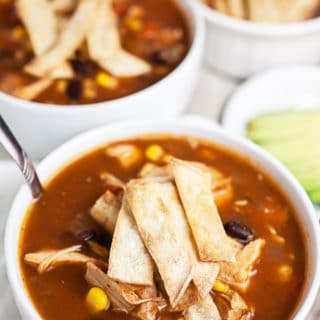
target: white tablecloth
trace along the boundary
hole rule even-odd
[[[18,187],[22,180],[20,173],[13,163],[5,160],[7,158],[3,151],[0,150],[0,231],[1,235],[0,240],[0,286],[1,290],[0,299],[0,320],[19,320],[19,316],[13,301],[5,272],[3,252],[3,235],[6,218],[11,202]],[[234,90],[239,84],[204,67],[203,68],[196,91],[188,107],[187,112],[204,116],[209,120],[218,121],[225,103]],[[307,320],[316,320],[320,319],[320,295],[312,313]]]

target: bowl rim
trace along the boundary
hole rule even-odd
[[[281,23],[274,24],[268,23],[259,23],[231,17],[219,12],[198,0],[189,0],[194,2],[197,7],[198,11],[205,17],[207,21],[221,26],[228,30],[253,36],[261,36],[277,38],[286,37],[292,37],[306,35],[306,34],[318,32],[320,29],[320,16],[300,22],[279,24]]]
[[[201,16],[194,8],[192,4],[187,0],[174,0],[180,8],[184,11],[183,14],[187,15],[186,19],[188,23],[188,27],[190,34],[190,46],[186,55],[182,61],[167,75],[163,78],[148,87],[123,97],[95,103],[69,105],[45,103],[41,102],[30,101],[18,98],[4,92],[0,92],[0,100],[8,104],[12,104],[17,108],[28,108],[37,112],[47,112],[45,111],[60,112],[64,114],[75,112],[85,112],[89,110],[99,110],[102,108],[113,108],[116,112],[119,104],[130,105],[132,99],[138,99],[145,95],[149,95],[157,91],[159,86],[167,86],[185,67],[187,65],[194,59],[198,52],[199,48],[202,49],[204,42],[205,24]]]
[[[124,121],[101,127],[84,133],[70,140],[55,150],[42,161],[38,167],[40,177],[50,180],[65,165],[87,152],[105,143],[130,137],[139,136],[149,133],[166,133],[176,135],[188,135],[206,139],[219,145],[223,145],[228,149],[232,150],[241,155],[247,157],[254,163],[260,164],[265,171],[270,167],[285,180],[280,182],[279,177],[274,174],[269,174],[282,190],[289,196],[285,191],[286,187],[298,197],[291,202],[297,202],[306,215],[302,218],[303,214],[297,213],[297,219],[305,219],[305,225],[300,225],[305,231],[305,241],[308,246],[307,250],[313,249],[306,257],[309,263],[309,270],[306,281],[307,285],[294,311],[294,320],[300,320],[305,319],[315,300],[320,284],[320,235],[318,223],[314,209],[305,192],[297,181],[287,169],[273,157],[261,148],[246,139],[233,135],[210,122],[191,118],[187,119],[180,118],[169,120],[136,120]],[[19,308],[23,308],[32,319],[41,319],[33,304],[23,283],[19,266],[18,245],[12,251],[12,243],[19,243],[20,232],[14,233],[15,227],[20,228],[26,212],[19,208],[20,202],[27,206],[31,201],[31,196],[26,186],[21,186],[13,202],[7,221],[5,231],[5,256],[6,268],[10,284]],[[310,266],[310,261],[314,264]],[[223,140],[223,143],[218,140]]]

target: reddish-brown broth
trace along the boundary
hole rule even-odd
[[[256,236],[266,240],[266,245],[257,268],[257,273],[252,277],[249,290],[242,295],[246,302],[255,309],[255,319],[264,320],[269,319],[278,320],[289,319],[298,300],[303,286],[305,275],[305,252],[302,233],[293,216],[294,210],[275,185],[261,172],[252,166],[247,159],[243,159],[234,154],[202,141],[194,150],[185,138],[169,137],[154,138],[125,141],[137,146],[143,150],[149,145],[155,143],[161,145],[168,153],[183,159],[200,161],[216,167],[232,178],[234,189],[234,200],[247,199],[250,203],[244,207],[236,207],[232,202],[219,210],[224,222],[236,220],[245,224],[251,228]],[[100,195],[105,191],[98,174],[106,170],[127,181],[133,178],[147,159],[143,159],[135,167],[127,171],[123,170],[117,161],[106,156],[103,147],[86,155],[72,163],[55,176],[47,186],[44,197],[30,208],[22,230],[20,244],[20,254],[21,270],[25,285],[34,304],[42,317],[48,320],[65,319],[71,320],[108,319],[130,319],[130,317],[116,314],[111,311],[92,316],[84,303],[85,297],[89,287],[84,279],[84,268],[71,266],[59,268],[40,276],[36,270],[23,262],[24,254],[47,248],[63,248],[79,242],[66,233],[74,222],[76,216],[87,217],[89,209]],[[289,282],[280,282],[275,269],[283,263],[292,264],[294,274]],[[267,223],[274,226],[285,239],[285,245],[273,243],[266,228]],[[173,316],[161,315],[161,319],[176,319],[179,315]]]
[[[95,77],[101,69],[93,63],[86,67],[85,71],[75,68],[76,78],[67,82],[66,88],[73,86],[73,91],[79,91],[84,92],[85,81],[91,80],[90,85],[97,95],[88,97],[83,93],[75,99],[76,92],[69,96],[67,89],[60,90],[58,81],[67,81],[59,80],[38,96],[34,101],[45,103],[61,104],[65,105],[86,104],[106,101],[126,96],[146,88],[168,75],[183,59],[189,46],[189,32],[186,19],[173,0],[163,0],[159,1],[149,0],[114,0],[114,6],[119,15],[119,28],[121,32],[122,45],[125,49],[152,64],[153,68],[151,72],[142,76],[117,79],[119,85],[112,89],[107,89],[95,83]],[[13,0],[9,0],[0,5],[0,91],[10,93],[15,89],[34,82],[34,78],[23,72],[23,66],[33,58],[30,42],[26,34],[17,38],[16,31],[23,28],[15,10]],[[158,52],[151,41],[145,35],[153,27],[155,32],[166,28],[178,29],[183,32],[183,38],[177,42],[184,46],[185,50],[177,62],[169,65],[164,65],[154,60],[154,54]],[[126,23],[126,10],[135,5],[141,6],[145,11],[142,29],[136,32],[131,30]],[[82,53],[78,56],[74,57],[69,61],[83,62],[87,63],[88,57]]]

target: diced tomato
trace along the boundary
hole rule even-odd
[[[154,37],[160,30],[160,26],[158,24],[151,22],[149,22],[145,24],[143,30],[143,36],[146,37]]]

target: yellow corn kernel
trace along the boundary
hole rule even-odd
[[[184,320],[184,316],[183,318],[182,316],[177,319],[178,320]]]
[[[84,90],[83,93],[84,97],[88,99],[92,99],[96,97],[97,95],[97,90],[96,83],[91,79],[85,79],[83,82],[83,86]]]
[[[101,289],[97,287],[92,287],[89,291],[86,298],[86,302],[88,307],[93,313],[97,313],[108,309],[110,305],[109,299],[105,292]]]
[[[293,272],[293,270],[291,266],[287,264],[283,264],[278,268],[277,273],[278,275],[280,280],[283,282],[287,282],[291,279]]]
[[[13,39],[18,40],[22,40],[26,35],[25,29],[24,28],[20,26],[15,26],[17,27],[14,27],[12,31],[12,35]]]
[[[137,32],[141,31],[142,27],[143,29],[143,24],[141,20],[136,18],[127,18],[126,17],[125,22],[126,27],[132,31]]]
[[[212,288],[215,291],[223,293],[229,290],[229,286],[226,284],[218,280],[216,280]]]
[[[150,146],[146,149],[145,154],[148,159],[152,161],[158,161],[162,159],[165,155],[165,151],[164,150],[160,145],[155,145],[155,144]]]
[[[118,87],[119,83],[119,81],[115,78],[108,74],[104,72],[99,72],[96,76],[96,82],[102,87],[108,89],[115,89]]]
[[[56,82],[56,86],[55,86],[57,91],[60,93],[65,93],[67,88],[67,81],[65,80],[57,80]]]

